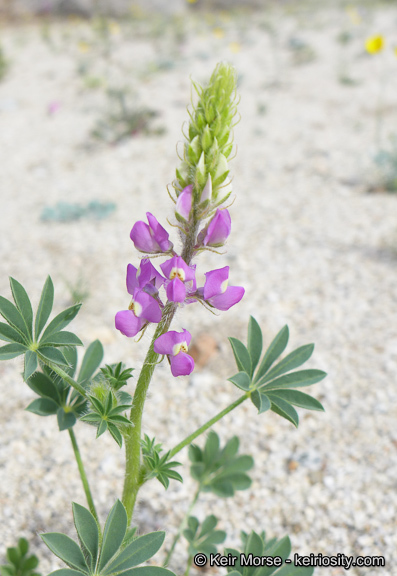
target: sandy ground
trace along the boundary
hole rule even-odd
[[[56,289],[56,312],[71,304],[71,288],[82,284],[89,294],[73,327],[86,345],[97,337],[104,343],[106,363],[122,360],[139,370],[150,336],[149,332],[138,345],[114,329],[114,314],[130,302],[124,286],[126,264],[139,262],[128,235],[134,222],[150,210],[165,224],[173,209],[164,187],[173,179],[177,158],[175,149],[190,97],[190,77],[204,82],[220,59],[232,61],[238,70],[241,121],[235,129],[236,157],[233,163],[235,201],[230,210],[234,224],[225,256],[206,255],[197,260],[200,278],[209,269],[230,265],[232,284],[245,286],[247,292],[241,304],[216,318],[197,305],[180,311],[173,327],[188,329],[204,345],[210,333],[218,345],[213,356],[189,377],[173,380],[165,363],[155,372],[143,428],[169,448],[239,395],[226,379],[235,372],[227,335],[244,338],[249,315],[257,317],[268,343],[286,322],[290,328],[290,350],[308,342],[317,344],[310,366],[326,370],[330,375],[310,392],[325,405],[326,414],[300,411],[301,423],[298,430],[271,412],[257,417],[253,405],[244,405],[215,426],[223,441],[238,433],[242,451],[254,455],[253,488],[227,501],[205,494],[195,510],[200,519],[214,512],[229,534],[227,544],[236,544],[240,530],[266,530],[268,536],[290,534],[295,552],[386,556],[387,568],[353,568],[348,574],[397,575],[396,489],[397,461],[396,401],[397,335],[397,196],[366,191],[378,183],[372,155],[388,144],[396,125],[397,59],[395,54],[397,10],[391,7],[367,11],[332,9],[216,16],[164,21],[156,19],[111,24],[107,41],[88,23],[36,23],[1,30],[1,41],[10,69],[0,85],[0,247],[0,294],[9,297],[8,275],[20,280],[36,305],[47,273],[52,275]],[[73,536],[70,501],[85,503],[67,433],[58,434],[55,418],[41,418],[22,411],[35,395],[20,380],[21,361],[1,363],[0,539],[3,550],[23,534],[41,558],[43,574],[62,566],[39,541],[38,532],[63,530]],[[76,429],[102,519],[121,492],[124,456],[109,436],[95,441],[92,428],[78,424]],[[107,108],[106,88],[127,90],[132,106],[146,105],[159,113],[152,127],[163,133],[138,134],[115,145],[93,143],[89,133]],[[173,483],[167,493],[155,480],[143,488],[135,517],[143,532],[166,527],[169,543],[188,504],[193,484],[187,476],[187,453],[181,454],[186,476],[184,485]],[[116,211],[101,221],[87,218],[67,223],[40,220],[43,209],[61,201],[84,204],[93,201],[116,203]],[[366,36],[384,33],[386,50],[370,57],[363,48]],[[172,567],[181,574],[186,551],[180,544]],[[321,568],[315,574],[334,576],[346,573],[341,569]],[[376,132],[378,109],[382,116],[380,143]]]

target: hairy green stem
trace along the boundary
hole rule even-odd
[[[91,492],[81,456],[81,455],[74,432],[72,428],[69,428],[68,430],[72,445],[78,468],[82,482],[88,505],[90,510],[93,515],[99,527],[99,521],[98,517]]]
[[[84,398],[88,398],[86,390],[77,382],[72,378],[61,368],[57,365],[51,362],[40,356],[40,359],[53,371],[57,374],[64,380],[72,387],[80,393]]]
[[[218,421],[247,399],[249,397],[249,393],[246,393],[215,416],[208,421],[198,429],[183,440],[170,451],[169,458],[171,458],[180,451],[186,446],[190,444],[199,436],[211,427]]]
[[[185,574],[184,576],[189,576],[191,565],[192,567],[193,557],[194,556],[189,556],[188,558],[187,565],[186,569]]]
[[[130,415],[130,419],[133,425],[129,429],[125,436],[126,458],[126,467],[122,501],[126,509],[129,523],[131,522],[134,507],[138,491],[142,482],[140,476],[141,452],[141,436],[142,416],[148,388],[156,365],[160,355],[154,352],[154,343],[157,338],[168,330],[176,310],[176,305],[172,302],[168,302],[164,309],[162,319],[158,325],[148,351],[137,383]]]
[[[163,565],[164,567],[168,566],[170,560],[175,549],[177,542],[178,542],[185,527],[188,519],[198,499],[200,492],[200,487],[199,487],[191,503],[188,508],[188,509],[181,522],[170,549],[167,554],[166,558]]]

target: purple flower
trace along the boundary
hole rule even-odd
[[[175,210],[175,213],[178,220],[188,221],[190,213],[192,206],[192,202],[193,186],[189,185],[182,190],[177,199]]]
[[[139,288],[151,295],[157,295],[159,288],[165,283],[165,279],[155,268],[152,264],[149,259],[143,259],[141,261],[139,269],[135,268],[131,263],[127,267],[127,290],[129,294],[133,295],[135,289]]]
[[[204,287],[199,290],[205,300],[213,307],[223,311],[227,310],[241,300],[245,292],[244,287],[228,286],[229,267],[227,265],[226,267],[208,272],[205,274],[206,280]]]
[[[168,240],[169,236],[168,232],[162,227],[154,216],[149,212],[146,213],[149,225],[141,221],[136,222],[131,230],[130,237],[134,244],[136,249],[145,253],[157,253],[168,252],[172,250],[173,244]]]
[[[175,256],[165,262],[160,266],[163,272],[168,279],[166,290],[168,300],[175,302],[182,302],[185,300],[187,292],[195,291],[196,287],[195,280],[195,267],[189,267],[180,256]]]
[[[115,319],[115,323],[116,329],[120,330],[125,335],[129,337],[133,337],[149,322],[157,323],[161,321],[162,313],[159,304],[157,300],[139,288],[135,288],[132,296],[132,300],[127,310],[124,310],[117,313]]]
[[[197,244],[200,246],[220,247],[225,243],[231,231],[231,218],[227,209],[217,209],[216,213],[209,223],[206,226],[199,234],[197,240]]]
[[[187,354],[188,348],[191,341],[191,335],[185,328],[182,332],[170,331],[157,338],[154,343],[154,351],[159,354],[167,355],[170,362],[172,375],[174,376],[188,375],[194,370],[194,361],[192,357]]]

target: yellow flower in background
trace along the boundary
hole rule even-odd
[[[394,49],[394,53],[397,58],[397,45]]]
[[[79,41],[78,43],[78,47],[79,51],[83,53],[87,53],[91,48],[91,46],[85,41]]]
[[[223,29],[219,27],[217,27],[213,29],[213,33],[216,38],[221,39],[225,36],[225,33]]]
[[[362,19],[356,7],[352,6],[348,6],[346,9],[346,12],[352,24],[357,26],[361,24],[362,20]]]
[[[232,42],[231,44],[230,42],[229,48],[231,52],[236,54],[236,53],[240,52],[241,48],[241,44],[238,42]]]
[[[368,38],[365,42],[365,47],[368,53],[370,54],[374,54],[380,52],[384,47],[384,40],[383,36],[377,35],[379,36],[373,36]]]
[[[188,0],[186,1],[190,4],[193,4],[197,2],[197,0]]]
[[[113,20],[109,22],[109,30],[112,35],[119,35],[120,33],[120,27],[118,23],[115,21]]]

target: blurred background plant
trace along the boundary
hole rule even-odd
[[[116,144],[126,139],[140,134],[149,135],[161,135],[166,131],[162,126],[153,127],[153,120],[159,116],[157,111],[150,108],[138,106],[131,97],[131,93],[127,88],[107,89],[107,107],[104,111],[102,116],[98,119],[91,133],[92,140],[103,142],[107,144]]]
[[[3,47],[0,44],[0,81],[4,78],[7,72],[9,65],[8,61],[6,58]]]

